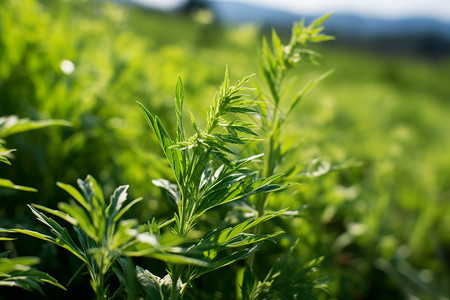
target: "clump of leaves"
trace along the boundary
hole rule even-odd
[[[143,198],[127,201],[127,185],[121,186],[116,189],[108,201],[104,198],[102,188],[92,176],[87,176],[85,180],[77,180],[80,191],[68,184],[58,183],[59,187],[66,191],[73,199],[69,203],[63,202],[59,203],[59,211],[36,204],[28,206],[38,220],[49,227],[52,235],[49,235],[32,230],[20,229],[3,230],[3,232],[13,232],[25,234],[39,239],[53,243],[67,250],[83,262],[80,270],[75,273],[76,276],[86,266],[91,279],[91,285],[96,295],[96,299],[105,299],[111,294],[119,294],[123,288],[112,292],[108,288],[108,279],[115,274],[124,285],[130,286],[124,275],[123,269],[129,268],[130,263],[126,261],[121,261],[122,267],[117,266],[118,258],[132,256],[141,256],[159,259],[169,262],[191,264],[202,264],[202,262],[192,258],[181,256],[180,249],[172,246],[175,242],[168,240],[172,243],[168,246],[162,245],[156,236],[150,232],[142,232],[148,229],[148,225],[138,226],[136,219],[123,219],[124,214]],[[68,230],[42,212],[48,213],[60,218],[73,226],[73,233],[76,237],[75,241]],[[128,288],[127,293],[131,292]]]
[[[29,291],[38,290],[42,295],[44,294],[40,285],[47,283],[51,284],[65,290],[65,288],[52,277],[46,273],[37,270],[31,267],[32,266],[37,264],[41,261],[36,257],[22,257],[8,258],[9,252],[0,253],[0,286],[18,287]],[[8,238],[0,238],[0,240],[8,240]]]
[[[53,243],[67,250],[81,260],[87,268],[91,278],[91,284],[96,294],[98,299],[104,299],[107,293],[106,280],[110,275],[109,271],[111,267],[126,248],[135,240],[127,231],[133,228],[136,224],[136,220],[121,220],[124,214],[141,199],[133,200],[126,205],[128,185],[117,188],[111,197],[109,203],[105,201],[101,188],[93,177],[89,176],[84,180],[77,181],[82,193],[69,184],[58,183],[58,186],[70,194],[75,199],[68,203],[63,202],[59,204],[60,211],[37,205],[29,205],[29,207],[38,220],[50,228],[52,236],[32,230],[24,229],[15,229],[11,231],[24,234]],[[78,243],[74,241],[67,229],[40,211],[47,212],[60,218],[71,224],[78,241]]]
[[[149,125],[153,130],[173,172],[176,183],[171,183],[164,179],[153,181],[156,185],[166,190],[178,209],[174,214],[172,231],[176,236],[186,237],[194,226],[199,217],[212,208],[256,194],[264,193],[280,189],[282,186],[271,183],[282,175],[278,174],[265,178],[255,178],[256,173],[248,168],[248,164],[259,159],[261,154],[242,159],[238,159],[230,146],[246,144],[252,142],[258,135],[253,129],[253,124],[239,118],[239,116],[253,113],[258,102],[246,94],[250,89],[244,86],[252,76],[245,77],[234,85],[230,85],[228,71],[226,69],[224,81],[215,96],[207,116],[206,128],[200,129],[191,113],[191,123],[194,133],[190,138],[186,138],[183,120],[183,108],[184,94],[182,82],[179,78],[176,89],[176,109],[177,131],[175,140],[170,137],[159,118],[148,111],[143,105],[139,104]],[[186,244],[186,254],[206,263],[206,265],[191,265],[169,264],[168,268],[172,284],[172,288],[169,299],[177,299],[190,281],[201,275],[247,257],[258,249],[261,242],[282,233],[256,234],[245,232],[261,223],[277,216],[282,212],[278,212],[259,218],[251,218],[235,226],[215,229],[205,234],[200,240]],[[166,284],[168,280],[162,280],[162,284]],[[147,276],[148,280],[155,277]],[[231,116],[233,120],[226,119]]]

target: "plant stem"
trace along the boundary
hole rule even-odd
[[[96,292],[96,299],[99,300],[104,300],[105,298],[104,280],[104,277],[103,272],[99,272],[99,276],[97,281],[95,290]]]
[[[172,300],[176,300],[178,299],[179,291],[178,293],[177,283],[180,276],[180,271],[178,268],[178,266],[171,264],[170,268],[171,270],[171,274],[170,272],[172,283],[170,298],[168,299]]]

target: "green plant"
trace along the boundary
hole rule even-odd
[[[39,263],[40,259],[36,257],[22,257],[8,258],[10,251],[0,253],[0,286],[18,287],[29,291],[36,290],[43,294],[40,284],[49,283],[65,290],[63,286],[58,283],[56,279],[45,273],[32,268],[31,266]],[[56,125],[70,126],[70,123],[62,120],[50,120],[32,121],[28,119],[20,119],[16,116],[5,116],[0,118],[0,162],[10,165],[11,154],[16,149],[8,149],[5,147],[6,143],[5,138],[11,135],[44,127]],[[0,178],[0,187],[5,188],[31,192],[38,192],[34,188],[18,185],[7,179]],[[9,241],[14,239],[4,237],[0,237],[0,241]],[[0,232],[9,232],[7,230],[0,228]]]
[[[170,277],[163,279],[140,267],[136,269],[137,281],[144,295],[154,299],[156,294],[149,286],[157,287],[156,293],[166,299],[179,299],[185,289],[196,277],[246,258],[258,249],[262,241],[275,237],[281,233],[253,234],[246,231],[282,213],[283,211],[245,220],[239,224],[224,228],[218,228],[206,233],[203,237],[192,239],[189,234],[198,219],[210,209],[252,195],[279,190],[283,186],[270,184],[282,175],[277,174],[268,178],[255,178],[255,172],[248,168],[248,164],[260,158],[261,154],[242,159],[232,159],[229,155],[233,153],[228,147],[234,144],[242,144],[250,139],[238,133],[256,136],[250,123],[239,120],[228,121],[223,117],[229,113],[246,114],[254,111],[248,107],[257,103],[243,95],[248,89],[243,86],[251,77],[247,77],[230,87],[227,70],[224,81],[214,99],[204,131],[199,129],[192,117],[192,124],[195,134],[186,140],[182,118],[183,100],[183,86],[180,78],[176,90],[177,136],[176,142],[169,137],[160,120],[141,105],[145,117],[153,129],[174,173],[177,185],[170,184],[167,180],[154,180],[155,184],[167,190],[178,208],[173,219],[160,225],[155,222],[137,227],[136,220],[121,220],[122,216],[141,199],[136,199],[125,206],[127,186],[117,187],[108,204],[104,199],[102,189],[90,175],[83,181],[77,181],[82,193],[71,186],[61,183],[57,184],[72,196],[75,201],[59,204],[60,211],[37,205],[29,206],[36,218],[50,228],[53,236],[26,229],[2,230],[25,234],[53,243],[66,249],[81,260],[88,269],[97,299],[104,299],[109,294],[106,282],[113,268],[123,285],[127,285],[126,276],[114,265],[121,256],[143,256],[166,260]],[[176,238],[174,243],[183,247],[161,247],[158,241],[162,229],[173,223],[171,232]],[[67,229],[45,215],[41,211],[52,214],[73,225],[78,243],[73,240]],[[164,292],[170,285],[170,293],[164,297]],[[126,261],[122,261],[122,269],[127,269]],[[131,294],[129,286],[126,293]]]
[[[116,293],[121,292],[121,288],[115,291],[108,290],[108,280],[115,272],[119,272],[120,268],[114,266],[121,256],[144,256],[156,258],[168,261],[194,263],[194,259],[185,258],[176,254],[168,254],[169,251],[178,252],[169,247],[162,247],[153,235],[139,234],[136,219],[121,220],[125,213],[134,205],[143,199],[141,198],[126,203],[128,186],[121,186],[116,189],[108,202],[104,198],[102,190],[95,179],[89,175],[85,180],[77,180],[81,193],[71,185],[60,183],[57,185],[71,195],[73,199],[70,203],[61,202],[59,206],[60,210],[55,210],[39,205],[28,206],[36,218],[50,229],[52,236],[32,230],[24,229],[1,230],[5,232],[25,234],[57,245],[67,250],[83,262],[81,267],[77,274],[86,266],[91,279],[91,285],[96,295],[96,299],[114,298]],[[74,240],[67,229],[40,211],[49,213],[58,217],[72,225],[76,240]]]
[[[247,144],[257,135],[251,123],[235,117],[252,113],[257,102],[245,94],[249,89],[244,86],[251,77],[245,77],[234,85],[230,86],[227,69],[224,81],[213,99],[213,103],[207,116],[207,122],[204,129],[200,129],[191,114],[191,123],[194,133],[191,137],[186,138],[183,120],[183,105],[184,95],[182,82],[179,78],[176,89],[176,114],[177,126],[176,139],[172,139],[157,116],[152,115],[144,106],[140,105],[147,121],[155,133],[175,177],[176,185],[166,180],[158,180],[153,182],[167,191],[177,208],[174,218],[172,232],[178,236],[186,239],[200,217],[212,208],[253,195],[279,190],[283,186],[270,184],[282,175],[277,174],[267,178],[255,178],[256,173],[248,168],[249,164],[259,159],[261,155],[238,159],[230,148],[234,145]],[[282,213],[282,211],[258,218],[251,218],[231,227],[213,229],[197,241],[185,244],[187,248],[186,254],[205,262],[205,266],[169,264],[168,268],[172,286],[169,299],[177,299],[192,280],[206,273],[247,257],[258,249],[260,243],[281,233],[255,234],[244,232]],[[230,116],[232,120],[225,118]]]
[[[265,153],[259,166],[258,175],[264,177],[272,176],[278,172],[283,172],[284,176],[277,179],[280,184],[300,183],[303,179],[318,177],[338,168],[338,166],[331,167],[329,163],[315,159],[306,166],[298,162],[298,157],[292,164],[292,153],[298,150],[297,145],[284,145],[282,134],[287,117],[291,114],[300,101],[315,85],[333,71],[329,71],[307,84],[302,90],[292,93],[289,89],[292,84],[292,80],[289,71],[301,62],[308,62],[317,63],[318,53],[306,48],[307,44],[331,40],[333,37],[322,33],[322,23],[327,20],[330,15],[326,15],[315,20],[309,25],[305,27],[304,20],[298,23],[294,23],[289,43],[284,46],[274,29],[272,32],[272,40],[271,47],[264,38],[260,59],[260,67],[264,80],[264,85],[258,86],[257,96],[264,101],[258,102],[258,114],[260,118],[260,126],[264,139],[261,143],[250,149],[251,153],[260,152]],[[308,263],[296,258],[296,251],[297,241],[274,265],[264,277],[254,271],[255,259],[255,253],[248,258],[248,265],[244,273],[242,285],[243,299],[292,299],[299,297],[314,299],[313,289],[326,289],[325,278],[313,278],[318,264],[323,258],[314,259]],[[261,217],[271,213],[276,207],[268,205],[269,194],[260,194],[248,199],[245,209],[257,217]],[[282,213],[287,218],[298,217],[306,205],[290,201],[299,208]],[[258,234],[262,228],[258,225],[254,229],[254,233]],[[282,269],[290,275],[280,277]],[[296,238],[296,233],[290,230],[287,233]]]
[[[304,21],[294,24],[289,44],[283,46],[276,32],[272,30],[272,48],[264,38],[260,62],[260,66],[266,85],[258,90],[258,95],[263,99],[258,106],[261,119],[260,127],[265,136],[264,142],[258,150],[266,153],[260,172],[262,176],[271,176],[280,169],[287,169],[285,179],[298,182],[300,175],[314,176],[311,169],[304,171],[302,165],[296,167],[292,164],[284,166],[286,157],[295,150],[295,146],[284,146],[282,139],[282,132],[286,119],[310,89],[333,71],[328,71],[318,78],[312,81],[294,95],[286,107],[284,103],[286,97],[288,85],[286,81],[289,77],[289,71],[300,62],[315,62],[319,54],[306,48],[307,43],[333,40],[332,36],[322,34],[323,27],[319,27],[331,15],[326,15],[314,21],[308,26],[304,26]],[[268,194],[259,196],[253,201],[258,215],[264,215],[267,203]],[[329,171],[329,167],[326,167],[315,175],[322,175]],[[317,161],[311,163],[318,165]]]

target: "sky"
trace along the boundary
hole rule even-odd
[[[450,0],[378,0],[374,1],[358,0],[263,0],[234,0],[232,1],[246,3],[283,10],[301,14],[323,14],[331,11],[337,13],[350,13],[363,16],[378,17],[392,19],[410,17],[429,17],[449,23],[450,23]],[[133,2],[144,4],[150,3],[162,9],[173,9],[185,1],[183,0],[133,0]],[[225,0],[207,0],[210,1],[227,1]]]

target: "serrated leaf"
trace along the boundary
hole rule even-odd
[[[39,263],[39,258],[35,257],[20,257],[8,259],[8,258],[2,256],[0,259],[0,286],[14,286],[22,288],[29,291],[33,290],[37,290],[43,294],[40,284],[49,283],[66,291],[65,287],[58,283],[57,280],[46,273],[31,268],[32,265]]]
[[[176,178],[178,181],[182,179],[182,166],[181,156],[178,149],[176,149],[175,144],[168,134],[159,118],[157,116],[153,116],[141,103],[137,102],[142,111],[147,122],[155,133],[158,141],[174,173]]]
[[[114,222],[116,222],[132,207],[139,202],[143,200],[143,198],[141,197],[135,199],[130,202],[118,212],[114,219]]]
[[[200,131],[195,121],[195,119],[192,113],[190,112],[189,111],[192,126],[194,130],[197,134],[200,134]]]
[[[198,268],[194,278],[196,278],[209,272],[213,271],[231,264],[237,261],[245,259],[254,253],[259,250],[260,244],[256,244],[251,248],[246,248],[241,250],[235,251],[230,254],[211,262],[211,266],[207,268]]]
[[[101,232],[98,232],[89,215],[84,209],[79,206],[72,204],[63,203],[59,203],[59,207],[62,211],[66,213],[76,220],[78,226],[91,237],[94,241],[100,241],[101,236]]]
[[[151,244],[143,243],[148,245],[139,249],[128,249],[123,252],[124,255],[135,257],[146,257],[156,259],[170,263],[179,264],[193,265],[198,266],[202,266],[204,267],[209,266],[209,263],[200,259],[194,258],[187,256],[182,253],[178,253],[162,252],[161,251],[151,247],[147,247]],[[180,248],[172,248],[173,251],[179,252]],[[165,249],[170,252],[171,248],[170,248]],[[136,245],[133,246],[136,247]]]
[[[279,184],[273,187],[270,187],[270,183],[284,176],[284,175],[280,173],[281,174],[276,174],[266,178],[261,178],[256,180],[252,182],[248,185],[246,187],[246,191],[247,191],[251,194],[272,190],[280,188]]]
[[[275,51],[276,59],[278,60],[278,64],[280,65],[284,65],[284,47],[281,42],[275,30],[273,28],[272,33],[272,46],[274,53]]]
[[[248,245],[258,243],[267,240],[284,233],[284,231],[277,231],[279,232],[275,232],[268,234],[240,234],[238,235],[234,238],[223,244],[228,248],[233,248],[246,246]]]
[[[224,229],[216,229],[207,233],[198,244],[190,249],[191,252],[200,251],[208,251],[218,249],[221,247],[238,247],[259,242],[282,233],[278,232],[272,234],[264,235],[244,234],[244,232],[256,226],[261,223],[276,217],[283,213],[286,210],[282,210],[273,214],[262,216],[263,217],[249,219],[233,227],[228,227]]]

